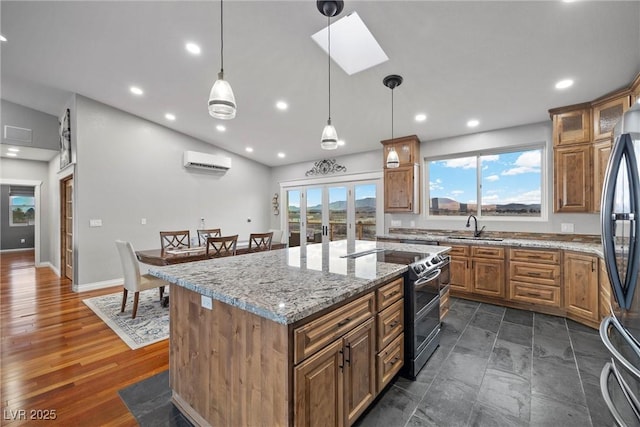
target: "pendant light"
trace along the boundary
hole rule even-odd
[[[234,95],[230,84],[224,79],[223,52],[223,1],[221,0],[220,5],[220,18],[221,22],[220,26],[221,34],[221,47],[220,51],[221,55],[221,68],[218,74],[218,78],[215,82],[210,92],[208,104],[209,114],[214,118],[227,120],[232,119],[236,116],[236,104]]]
[[[336,1],[326,0],[317,0],[317,9],[325,16],[327,16],[328,24],[327,28],[328,32],[328,114],[327,125],[324,127],[321,138],[321,148],[327,150],[335,150],[338,146],[338,138],[336,130],[331,121],[331,75],[330,71],[331,67],[331,53],[330,18],[339,14],[343,9],[345,3],[341,0]]]
[[[393,90],[403,82],[403,78],[398,75],[388,75],[383,80],[383,84],[387,87],[391,89],[391,139],[393,139],[394,106]],[[392,146],[388,154],[386,162],[386,168],[398,168],[400,163],[398,155],[393,146]]]

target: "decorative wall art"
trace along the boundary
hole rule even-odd
[[[70,109],[66,109],[65,113],[60,122],[60,131],[59,129],[60,137],[60,169],[62,169],[71,163],[71,138],[70,115]]]
[[[326,175],[341,172],[345,172],[348,170],[344,166],[337,164],[334,159],[329,160],[325,159],[323,160],[315,161],[313,168],[306,172],[305,175],[308,176]]]

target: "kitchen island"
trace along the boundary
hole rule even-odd
[[[173,402],[195,425],[231,425],[236,426],[351,425],[399,370],[403,361],[402,306],[404,265],[378,262],[375,253],[354,258],[344,258],[346,254],[378,249],[439,253],[448,252],[448,247],[364,241],[339,241],[333,242],[164,267],[152,268],[149,273],[171,282],[170,382]]]

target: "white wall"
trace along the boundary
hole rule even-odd
[[[19,146],[25,146],[53,150],[59,150],[58,125],[58,119],[54,116],[26,107],[5,100],[1,100],[1,124],[3,130],[5,125],[13,126],[32,130],[32,143],[25,143],[13,140],[8,140],[4,139],[4,131],[2,142],[8,144]]]
[[[193,235],[199,226],[201,217],[205,218],[206,226],[220,228],[224,234],[238,234],[240,240],[247,240],[249,233],[265,231],[270,227],[271,196],[268,167],[242,157],[221,150],[214,146],[84,97],[76,96],[75,127],[77,164],[74,179],[76,232],[75,251],[77,257],[74,287],[81,290],[110,282],[123,276],[114,241],[118,239],[130,240],[136,249],[151,249],[160,247],[159,231],[189,229]],[[186,149],[232,157],[232,168],[223,175],[202,171],[190,170],[183,168],[183,154]],[[89,227],[89,219],[102,219],[102,227]],[[141,224],[141,218],[146,218],[146,225]]]
[[[481,152],[492,148],[518,147],[534,143],[543,144],[547,147],[545,194],[549,214],[547,220],[526,220],[508,221],[503,218],[482,218],[480,226],[485,225],[487,231],[520,231],[560,233],[562,223],[574,223],[574,234],[600,234],[599,214],[556,214],[552,212],[553,183],[552,122],[539,123],[438,140],[420,142],[420,152],[422,158],[438,157],[453,154]],[[423,209],[423,214],[385,214],[385,231],[389,228],[392,220],[400,221],[401,227],[412,228],[455,230],[465,230],[466,218],[449,219],[445,218],[427,219]],[[338,163],[348,165],[348,173],[378,171],[382,169],[382,146],[373,151],[350,156],[335,157]],[[304,173],[314,164],[310,163],[301,163],[272,169],[272,193],[278,189],[280,182],[304,178]],[[425,195],[424,174],[423,172],[422,201],[424,207]],[[276,225],[272,219],[272,226]]]

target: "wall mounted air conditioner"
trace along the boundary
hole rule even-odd
[[[225,172],[231,168],[231,158],[223,156],[191,151],[184,151],[184,167],[189,168],[194,168],[221,172]]]

